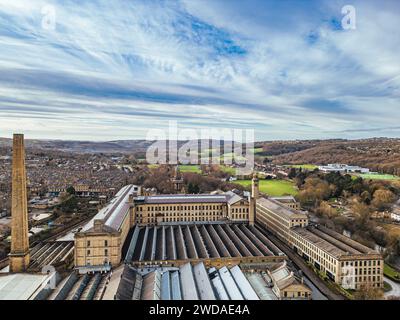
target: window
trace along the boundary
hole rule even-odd
[[[104,242],[104,246],[107,247],[108,245],[108,240],[105,240]]]
[[[104,251],[104,255],[107,256],[108,256],[108,249],[105,249]]]
[[[90,256],[91,252],[90,250],[87,250],[87,256]]]
[[[90,247],[90,241],[88,239],[87,243],[87,247]]]

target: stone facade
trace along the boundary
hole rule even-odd
[[[138,191],[138,187],[134,186],[127,186],[122,189],[111,202],[96,215],[94,219],[90,222],[91,226],[85,230],[78,232],[74,235],[75,249],[74,258],[75,266],[79,267],[92,266],[111,265],[116,266],[121,262],[122,248],[129,232],[133,225],[131,220],[132,214],[132,202],[133,196]],[[114,224],[115,220],[119,222]]]
[[[221,221],[244,222],[248,222],[250,208],[248,200],[231,193],[228,201],[224,195],[165,195],[152,197],[136,198],[133,204],[132,219],[134,224],[145,225],[155,225],[165,223],[194,222],[210,222]]]
[[[10,272],[24,272],[28,268],[30,260],[29,255],[28,219],[27,202],[26,174],[25,161],[24,135],[20,134],[14,134],[13,139],[13,151],[12,174],[12,216],[11,239],[10,266]]]
[[[183,195],[167,195],[139,196],[140,188],[136,186],[125,186],[106,207],[102,209],[104,215],[102,219],[95,219],[91,222],[91,226],[83,231],[77,232],[74,237],[75,245],[75,266],[81,267],[86,266],[95,266],[107,264],[118,265],[121,261],[122,247],[131,228],[135,225],[149,225],[185,223],[195,222],[206,223],[215,221],[238,222],[246,223],[250,222],[250,207],[248,199],[239,196],[231,192],[221,194]],[[120,221],[117,227],[111,227],[111,221]]]
[[[94,266],[107,264],[116,265],[120,264],[122,247],[124,238],[121,237],[121,233],[114,230],[109,230],[101,220],[95,220],[93,229],[86,232],[76,234],[75,239],[75,266]]]
[[[321,226],[317,226],[309,225],[308,217],[306,213],[292,208],[271,198],[261,198],[257,200],[256,209],[256,222],[274,234],[289,245],[295,252],[301,256],[311,265],[320,272],[324,274],[334,282],[348,289],[358,289],[365,285],[369,285],[375,288],[383,288],[383,259],[381,255],[373,250],[364,246],[349,238]]]

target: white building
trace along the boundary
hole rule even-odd
[[[357,166],[352,166],[344,164],[329,164],[326,166],[320,166],[318,167],[320,171],[328,173],[329,172],[338,172],[345,173],[349,172],[354,173],[368,173],[371,171],[367,168],[365,168]]]
[[[392,212],[391,215],[391,219],[396,221],[399,222],[400,222],[400,213],[396,213]]]

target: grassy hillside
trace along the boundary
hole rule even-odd
[[[286,180],[261,180],[259,181],[260,191],[262,192],[272,196],[292,195],[296,195],[298,193],[298,189],[295,187],[293,182]],[[251,187],[251,180],[237,180],[239,181],[235,181],[235,183],[239,184],[246,187]]]
[[[364,178],[362,179],[371,180],[396,180],[400,179],[400,177],[388,174],[358,174],[357,176]]]
[[[343,163],[351,165],[358,165],[363,166],[375,171],[392,175],[400,176],[400,139],[377,138],[372,139],[356,140],[322,140],[307,144],[308,148],[298,151],[291,151],[286,148],[282,149],[282,153],[273,157],[273,162],[277,164],[313,164],[315,165],[333,163]],[[300,143],[304,145],[305,141]]]
[[[199,165],[179,165],[179,168],[180,172],[185,172],[198,173],[198,174],[202,173],[202,172]]]

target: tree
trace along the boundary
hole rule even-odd
[[[71,196],[71,197],[60,204],[59,205],[58,207],[62,212],[67,213],[71,213],[77,210],[78,206],[78,202],[75,196]]]
[[[383,211],[389,208],[393,202],[394,202],[395,198],[394,194],[389,190],[383,189],[379,189],[374,192],[373,196],[372,205],[379,211]]]
[[[371,285],[366,284],[366,285],[361,286],[361,288],[355,292],[354,297],[355,300],[382,300],[384,297],[383,291],[377,288],[373,288]]]
[[[296,177],[296,170],[295,168],[291,168],[289,172],[288,177],[290,179],[292,179]]]
[[[295,178],[295,182],[297,186],[298,187],[300,188],[304,183],[306,179],[307,176],[306,173],[300,171],[296,176]]]
[[[188,186],[188,193],[191,194],[198,194],[200,191],[200,189],[198,185],[197,184],[189,183]]]
[[[357,178],[353,180],[352,179],[350,183],[351,187],[353,193],[360,194],[364,191],[365,187],[364,189],[363,179],[361,177],[357,177]]]
[[[66,190],[67,193],[71,195],[74,195],[76,191],[75,190],[73,186],[69,186]]]
[[[391,235],[389,237],[387,247],[386,245],[385,255],[388,259],[388,262],[396,263],[394,262],[396,261],[398,256],[400,256],[400,240],[397,236]]]
[[[336,216],[337,216],[337,211],[329,205],[329,203],[325,201],[322,201],[319,206],[317,210],[317,214],[328,217],[328,218],[332,218]]]
[[[367,224],[370,218],[371,212],[371,210],[369,206],[361,202],[357,201],[352,205],[352,210],[355,215],[356,215],[361,223],[361,225],[363,225]]]
[[[371,201],[371,195],[367,190],[362,192],[360,198],[361,196],[361,199],[365,204],[370,205]]]

